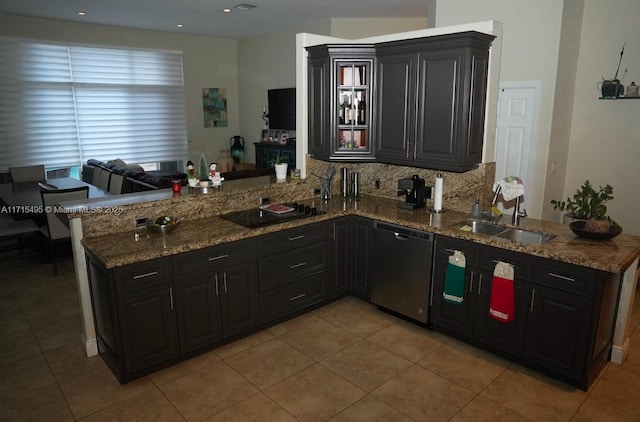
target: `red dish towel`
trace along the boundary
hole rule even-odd
[[[513,267],[508,263],[498,262],[495,268],[492,281],[489,316],[497,320],[506,323],[514,320],[515,312],[514,274]]]

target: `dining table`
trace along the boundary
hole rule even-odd
[[[9,214],[15,219],[33,218],[44,215],[44,209],[40,192],[43,189],[64,189],[77,188],[86,186],[89,188],[88,195],[89,198],[97,198],[110,196],[111,193],[96,186],[74,178],[56,178],[39,182],[35,181],[14,183],[8,183],[0,184],[0,213]]]

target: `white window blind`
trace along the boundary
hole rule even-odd
[[[118,158],[130,163],[184,160],[187,156],[187,145],[182,64],[182,54],[177,52],[128,50],[113,48],[102,48],[52,45],[8,38],[0,38],[0,121],[0,171],[15,165],[44,164],[48,168],[75,166],[91,158],[107,161]]]

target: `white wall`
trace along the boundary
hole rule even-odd
[[[618,78],[628,68],[628,72],[622,81],[625,86],[632,81],[640,84],[640,0],[616,0],[612,2],[604,2],[597,0],[585,0],[578,67],[575,78],[576,84],[566,179],[564,187],[564,197],[571,195],[587,179],[597,186],[609,184],[613,186],[615,199],[610,202],[607,213],[622,226],[624,233],[640,235],[640,99],[614,100],[597,100],[600,94],[595,85],[604,77],[610,80],[614,76],[623,44],[627,42]]]
[[[437,27],[494,19],[502,23],[502,46],[500,76],[500,82],[531,81],[541,81],[538,116],[532,171],[532,180],[524,180],[531,188],[531,198],[525,198],[527,212],[531,217],[540,218],[542,211],[541,199],[543,196],[551,127],[562,14],[562,2],[557,0],[542,0],[534,2],[526,0],[436,0],[435,21]],[[488,161],[493,161],[493,157],[484,157]]]

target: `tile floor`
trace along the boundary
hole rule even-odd
[[[347,298],[121,387],[99,357],[85,358],[79,343],[80,325],[72,261],[68,257],[61,265],[60,276],[53,278],[51,267],[29,259],[0,254],[0,421],[8,421],[284,421],[529,421],[640,421],[640,300],[634,308],[632,346],[629,359],[622,365],[609,364],[589,392],[581,391],[445,336],[396,319],[357,299]]]

